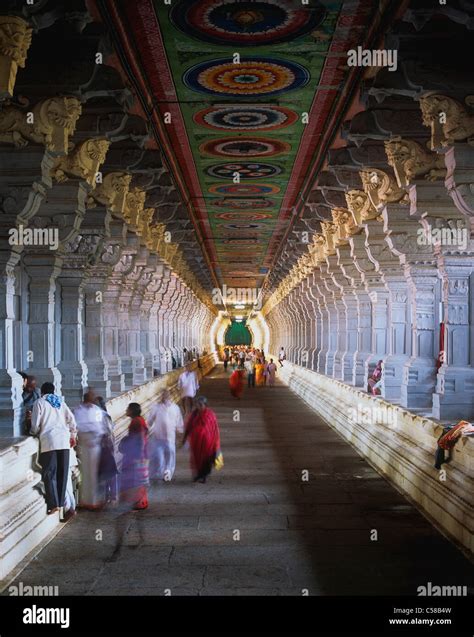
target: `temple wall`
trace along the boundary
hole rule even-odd
[[[4,585],[24,563],[28,562],[63,526],[57,514],[47,516],[45,500],[40,490],[41,475],[36,460],[38,449],[38,440],[32,437],[20,437],[15,439],[1,438],[0,457],[0,580]],[[150,408],[165,388],[169,389],[174,400],[178,400],[177,380],[183,368],[165,374],[108,401],[107,407],[115,425],[115,437],[116,445],[126,433],[129,420],[125,415],[126,406],[131,402],[138,402],[142,407],[145,419]],[[201,358],[199,371],[196,360],[192,365],[200,377],[209,373],[216,364],[217,358],[214,353]]]

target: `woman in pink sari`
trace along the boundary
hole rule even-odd
[[[220,435],[218,423],[215,413],[207,407],[207,399],[201,396],[196,399],[196,406],[190,415],[187,423],[183,440],[183,445],[188,439],[191,451],[191,466],[193,474],[193,480],[205,483],[207,477],[211,472],[217,455],[220,449]]]
[[[148,432],[148,425],[141,415],[141,406],[136,403],[130,403],[127,409],[126,415],[131,418],[127,436],[122,439],[119,446],[119,450],[123,457],[121,471],[121,501],[130,504],[136,510],[144,509],[148,507],[147,487],[149,483],[147,442]]]

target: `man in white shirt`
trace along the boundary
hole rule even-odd
[[[149,432],[150,457],[151,463],[150,473],[152,477],[166,481],[170,481],[174,475],[176,463],[176,432],[183,433],[184,429],[183,424],[183,419],[179,407],[172,401],[168,390],[164,390],[162,394],[160,402],[152,407],[148,418]]]
[[[244,366],[245,368],[247,373],[248,387],[255,387],[255,360],[249,355],[246,360]]]
[[[192,411],[193,401],[199,387],[199,385],[196,374],[192,369],[191,365],[189,363],[184,371],[178,379],[178,387],[180,390],[183,410],[185,415],[186,415]]]
[[[74,416],[61,397],[55,394],[55,388],[52,383],[46,382],[41,386],[41,397],[34,403],[32,412],[30,433],[39,437],[40,448],[39,463],[42,468],[42,478],[44,485],[48,514],[53,514],[64,506],[69,470],[69,449],[76,444],[76,424]]]

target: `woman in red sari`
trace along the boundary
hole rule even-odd
[[[211,472],[215,460],[220,447],[220,434],[217,419],[215,413],[207,407],[207,399],[203,396],[196,398],[196,407],[191,413],[187,422],[183,442],[189,440],[191,452],[191,465],[194,481],[205,483],[207,477]]]
[[[120,484],[121,500],[132,505],[135,510],[148,508],[147,487],[149,483],[147,444],[148,426],[141,414],[141,406],[137,403],[130,403],[127,409],[126,415],[131,418],[127,436],[122,439],[119,446],[119,451],[123,455]]]
[[[244,370],[240,369],[234,370],[229,379],[230,390],[232,395],[237,398],[240,398],[243,392],[244,384]]]

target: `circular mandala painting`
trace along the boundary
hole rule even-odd
[[[321,23],[325,16],[325,8],[313,1],[311,9],[294,0],[182,0],[174,5],[170,13],[171,19],[175,26],[188,35],[210,43],[227,45],[252,46],[285,42],[309,33]]]
[[[271,200],[262,198],[255,199],[233,198],[224,198],[213,201],[212,204],[217,207],[237,209],[239,210],[254,209],[264,209],[269,208],[273,206],[275,202]]]
[[[282,172],[282,168],[274,165],[254,162],[248,162],[244,163],[230,163],[214,165],[207,168],[206,172],[209,176],[231,180],[238,174],[241,180],[246,180],[271,177],[278,175]]]
[[[280,187],[267,184],[232,184],[230,185],[215,185],[208,188],[209,192],[213,194],[249,197],[262,195],[262,196],[280,193]]]
[[[201,153],[216,156],[247,157],[261,156],[265,157],[279,155],[288,152],[291,148],[290,144],[276,139],[234,137],[228,137],[221,139],[208,141],[200,145],[199,149]]]
[[[275,95],[291,90],[302,88],[307,84],[310,78],[308,70],[300,64],[286,60],[263,58],[241,58],[241,63],[235,63],[230,59],[219,59],[202,62],[192,67],[186,71],[183,77],[184,84],[190,89],[204,93],[215,95],[237,97],[243,96],[245,97]]]
[[[238,211],[240,212],[228,212],[218,213],[215,217],[219,219],[222,219],[230,221],[234,220],[239,221],[257,221],[272,218],[272,214],[260,212]]]
[[[194,121],[198,124],[208,128],[225,130],[238,131],[273,130],[283,128],[295,123],[298,119],[298,114],[291,110],[285,107],[275,106],[238,105],[236,106],[227,106],[211,107],[198,112],[194,117]]]

